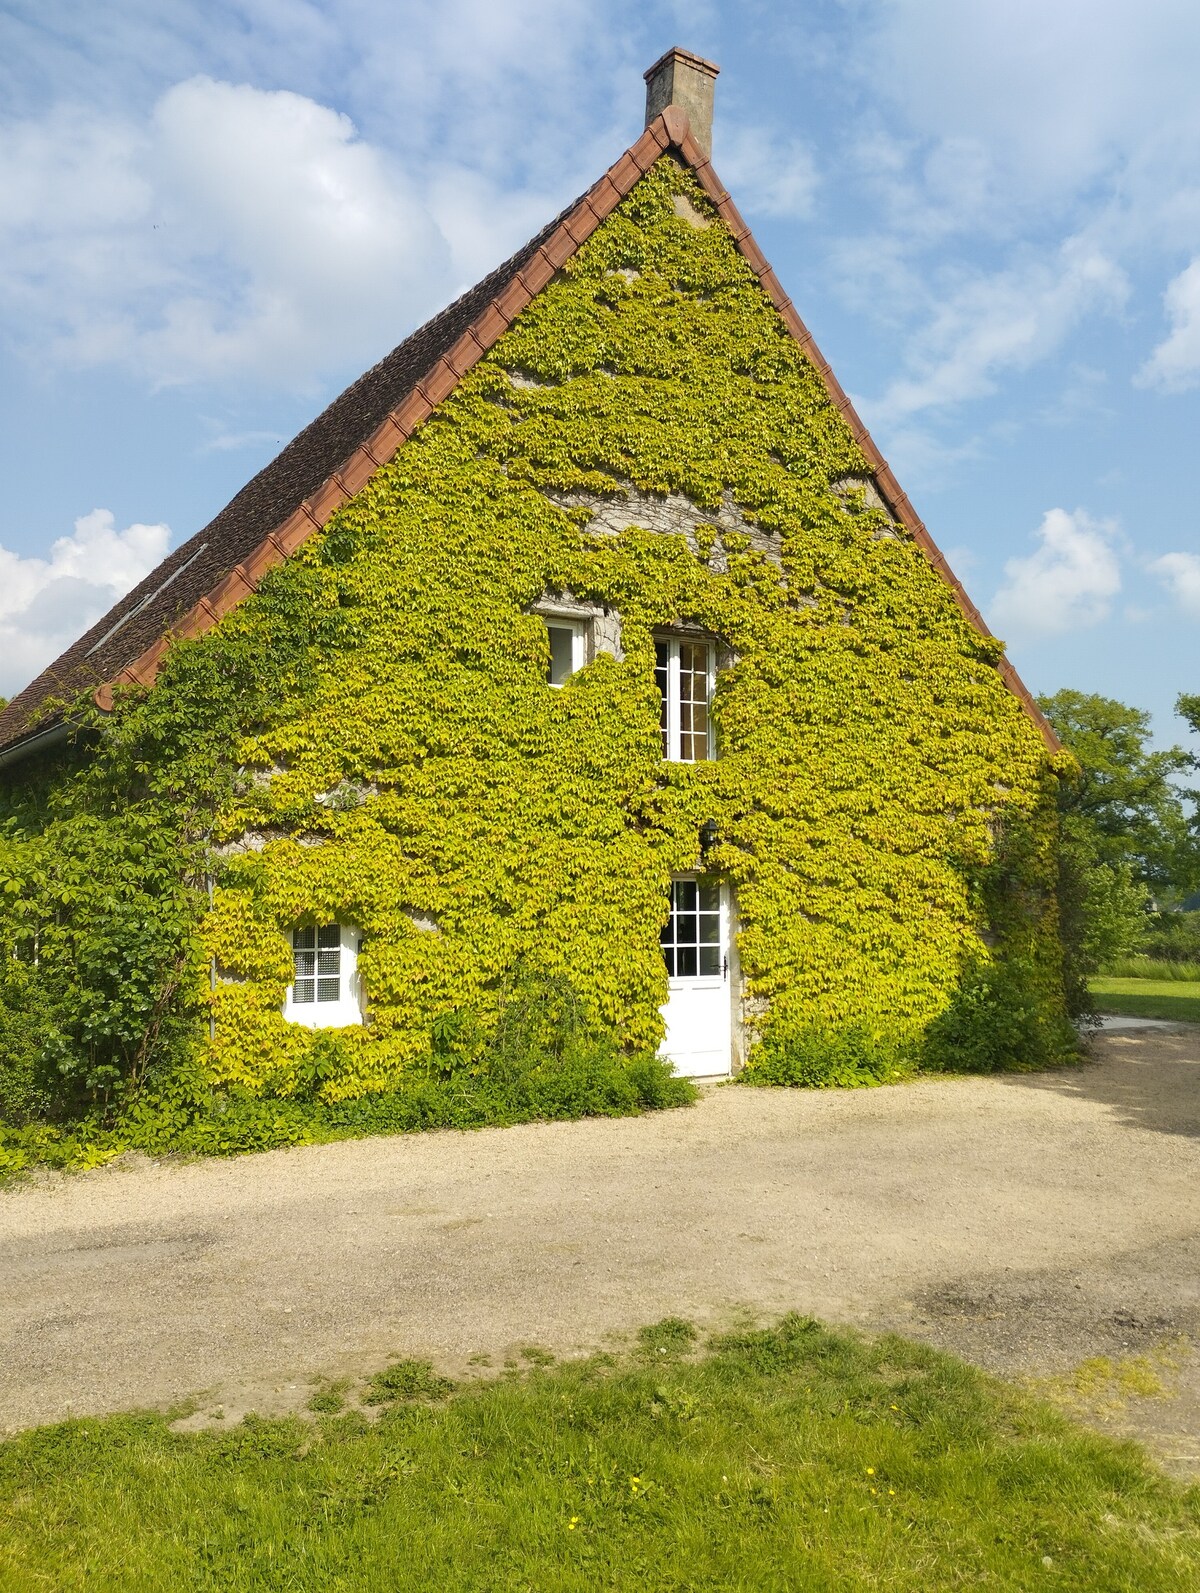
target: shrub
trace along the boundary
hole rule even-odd
[[[1137,953],[1156,961],[1200,963],[1200,911],[1167,911],[1148,915],[1136,948]]]
[[[1039,996],[1035,971],[1022,959],[976,963],[967,968],[949,1006],[928,1025],[921,1050],[921,1068],[926,1071],[981,1073],[1033,1069],[1063,1062],[1076,1053],[1079,1043],[1068,1020],[1049,1015]]]
[[[779,1026],[758,1047],[741,1077],[747,1084],[822,1087],[855,1087],[893,1081],[914,1072],[916,1061],[915,1044],[909,1035],[880,1033],[857,1025],[834,1031],[814,1026]]]
[[[331,1103],[321,1096],[324,1079],[337,1068],[338,1033],[320,1034],[312,1066],[271,1095],[215,1088],[195,1064],[184,1065],[148,1084],[113,1123],[99,1109],[66,1127],[0,1128],[0,1178],[39,1163],[63,1167],[93,1165],[130,1148],[150,1153],[229,1154],[356,1136],[444,1128],[466,1129],[531,1121],[626,1115],[689,1104],[697,1093],[688,1080],[675,1077],[668,1062],[648,1052],[625,1053],[609,1035],[588,1025],[576,994],[565,979],[543,979],[521,967],[508,979],[497,1019],[490,1035],[474,1013],[449,1014],[435,1020],[430,1065],[413,1071],[394,1089]]]

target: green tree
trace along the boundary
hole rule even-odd
[[[1060,738],[1079,763],[1080,777],[1063,785],[1063,811],[1093,838],[1099,859],[1110,865],[1128,863],[1132,877],[1156,896],[1171,901],[1197,884],[1199,858],[1187,809],[1187,794],[1177,781],[1196,762],[1180,747],[1149,751],[1150,714],[1100,695],[1063,690],[1038,700]],[[1180,705],[1192,701],[1200,715],[1200,699],[1180,698]]]
[[[1061,783],[1063,910],[1065,934],[1083,976],[1137,946],[1153,900],[1176,900],[1196,882],[1198,856],[1195,832],[1189,820],[1185,792],[1177,782],[1192,762],[1183,748],[1149,751],[1150,717],[1146,712],[1102,696],[1065,689],[1038,700],[1064,745],[1076,758],[1078,773]]]

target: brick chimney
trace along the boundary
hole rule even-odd
[[[688,116],[693,136],[706,155],[711,155],[714,90],[714,80],[720,70],[716,65],[676,46],[665,53],[644,75],[647,86],[646,119],[647,126],[669,106],[675,105]]]

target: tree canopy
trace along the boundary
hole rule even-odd
[[[1175,901],[1200,884],[1200,851],[1182,778],[1198,761],[1180,746],[1151,751],[1147,745],[1151,733],[1149,713],[1103,696],[1066,689],[1038,700],[1065,747],[1076,757],[1080,773],[1074,781],[1064,782],[1062,808],[1067,829],[1090,838],[1099,861],[1111,868],[1127,864],[1132,878],[1164,904]],[[1180,711],[1195,728],[1200,728],[1200,698],[1180,697]]]

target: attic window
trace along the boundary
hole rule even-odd
[[[553,687],[562,687],[571,675],[583,667],[586,661],[586,622],[582,620],[548,615],[545,619],[549,644],[548,683]]]
[[[711,641],[672,637],[658,639],[655,644],[656,658],[655,678],[661,695],[660,721],[663,757],[669,761],[691,762],[706,761],[714,756],[711,704],[715,680],[715,649]]]
[[[288,990],[284,1011],[284,1019],[313,1028],[343,1026],[363,1022],[357,971],[361,932],[352,926],[332,924],[294,928],[291,933],[294,962],[294,979]]]

